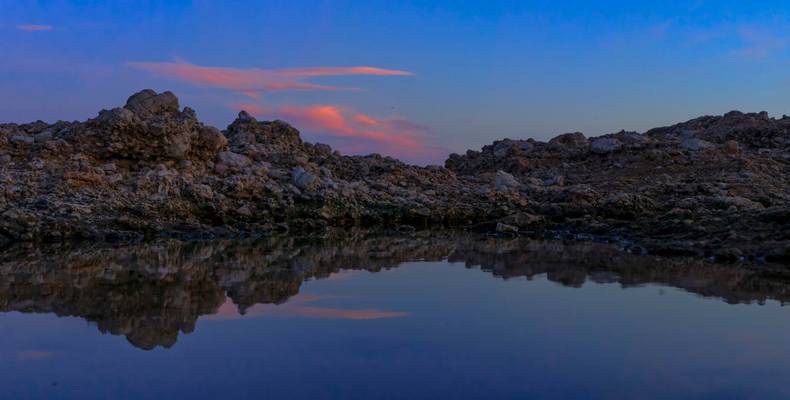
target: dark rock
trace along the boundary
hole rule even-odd
[[[776,120],[763,113],[730,112],[722,116],[704,117],[642,133],[624,131],[587,140],[581,133],[563,134],[549,141],[503,139],[477,150],[449,156],[443,167],[416,167],[382,155],[342,156],[327,145],[303,143],[298,130],[283,121],[258,121],[245,111],[223,132],[201,123],[189,107],[180,111],[175,95],[145,90],[130,97],[125,106],[101,111],[97,117],[83,122],[0,124],[0,234],[4,241],[34,241],[165,235],[176,231],[193,238],[275,231],[281,226],[296,230],[323,229],[328,225],[451,226],[496,233],[498,224],[528,231],[555,230],[624,236],[634,239],[644,251],[697,255],[732,254],[747,258],[782,257],[790,246],[790,118]]]

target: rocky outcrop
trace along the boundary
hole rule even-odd
[[[764,113],[752,114],[731,112],[719,117],[703,117],[669,127],[653,129],[643,134],[625,131],[587,140],[582,134],[563,134],[546,143],[535,141],[500,141],[483,148],[481,152],[470,151],[465,155],[451,155],[444,166],[458,174],[460,180],[474,180],[488,173],[499,177],[506,173],[525,184],[519,193],[529,200],[528,212],[545,217],[547,226],[562,227],[578,232],[636,238],[650,252],[715,256],[724,259],[765,258],[788,261],[790,254],[790,118],[772,119]]]
[[[546,143],[531,139],[497,141],[479,151],[450,155],[444,166],[416,167],[381,155],[345,156],[325,145],[302,142],[298,131],[283,121],[258,121],[244,111],[224,132],[200,123],[192,109],[182,108],[174,94],[145,90],[130,97],[124,106],[100,112],[97,117],[83,122],[0,124],[0,241],[59,241],[67,239],[133,240],[158,236],[235,237],[291,231],[320,231],[330,226],[457,227],[496,233],[498,223],[513,227],[520,234],[540,234],[547,229],[629,238],[651,252],[713,256],[730,259],[749,258],[790,259],[790,118],[774,119],[764,114],[729,113],[719,117],[705,117],[643,133],[624,131],[591,139],[578,132],[564,134]]]

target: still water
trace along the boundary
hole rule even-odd
[[[254,242],[183,243],[172,241],[117,247],[95,246],[51,249],[17,248],[0,253],[0,391],[2,398],[128,399],[273,398],[336,398],[735,399],[790,399],[790,312],[781,304],[790,298],[790,271],[780,266],[727,266],[691,260],[630,256],[609,245],[494,239],[473,236],[428,234],[409,237],[385,237],[357,234],[320,240],[280,238]]]

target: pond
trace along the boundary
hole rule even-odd
[[[141,244],[11,248],[0,253],[0,390],[5,398],[310,398],[332,398],[741,399],[790,398],[790,313],[782,306],[790,297],[790,270],[776,265],[721,265],[699,260],[630,255],[609,244],[491,238],[457,233],[420,233],[409,236],[384,236],[355,232],[318,239],[283,237],[254,241],[158,242]]]

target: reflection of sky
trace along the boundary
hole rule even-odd
[[[570,130],[598,134],[625,129],[644,129],[705,114],[720,114],[732,109],[787,114],[789,2],[779,1],[698,0],[657,2],[615,0],[519,1],[355,1],[351,0],[194,2],[189,1],[81,2],[40,2],[0,0],[0,121],[83,119],[94,115],[101,108],[121,104],[127,95],[144,87],[173,90],[205,120],[222,128],[229,123],[240,105],[269,117],[287,118],[305,129],[308,139],[329,142],[351,152],[381,151],[420,161],[443,161],[444,152],[477,148],[497,138],[532,136],[542,139]],[[356,69],[351,76],[326,67],[368,67],[414,74],[403,75]],[[167,72],[164,63],[221,68]],[[365,125],[362,121],[379,121],[377,126]]]
[[[350,278],[308,281],[297,299],[279,307],[311,306],[344,310],[393,310],[408,313],[407,317],[360,320],[337,318],[302,318],[297,315],[253,315],[249,318],[203,318],[193,333],[181,336],[173,348],[142,351],[127,344],[123,337],[100,334],[80,319],[13,313],[0,315],[0,391],[10,398],[19,398],[24,392],[40,397],[70,397],[139,398],[152,393],[164,398],[347,398],[394,397],[495,398],[500,397],[591,398],[782,398],[790,395],[785,382],[790,369],[790,349],[785,345],[790,322],[785,309],[772,301],[765,305],[729,305],[717,299],[706,299],[674,289],[651,286],[623,290],[618,284],[586,284],[580,289],[566,288],[544,279],[502,281],[480,271],[442,263],[410,263],[406,267],[379,273],[354,273]],[[21,360],[19,353],[49,355]]]
[[[235,320],[245,318],[249,318],[273,316],[289,316],[293,317],[361,320],[406,317],[408,313],[396,311],[388,311],[373,309],[349,309],[315,306],[312,303],[345,297],[330,295],[321,296],[298,294],[288,299],[287,303],[282,305],[264,304],[258,304],[249,308],[242,314],[231,300],[227,299],[219,308],[216,313],[202,318],[209,320]],[[343,274],[335,274],[339,276]]]

